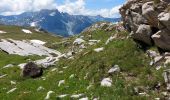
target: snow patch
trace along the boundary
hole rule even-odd
[[[37,44],[44,45],[46,42],[39,40],[30,40],[31,43],[36,43]]]
[[[36,27],[37,26],[37,22],[33,22],[31,23],[30,24],[31,27]]]
[[[53,12],[48,15],[50,16],[55,16],[56,14],[56,12]]]
[[[22,29],[23,32],[28,34],[32,34],[32,32],[31,31],[26,29]]]

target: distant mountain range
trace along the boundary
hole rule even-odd
[[[26,26],[30,27],[29,26],[40,28],[52,33],[63,36],[67,36],[77,34],[84,30],[86,28],[90,26],[94,23],[99,21],[103,21],[114,22],[120,21],[120,18],[105,18],[101,16],[92,16],[74,15],[69,15],[68,13],[64,13],[60,12],[57,10],[40,10],[42,11],[34,12],[26,12],[19,15],[4,16],[0,16],[0,24],[9,25]]]

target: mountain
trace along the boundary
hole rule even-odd
[[[57,10],[40,10],[42,11],[34,12],[26,12],[19,15],[5,16],[0,16],[0,23],[6,25],[10,25],[25,26],[29,26],[41,28],[51,33],[52,33],[63,36],[67,36],[76,34],[80,33],[80,32],[94,23],[100,21],[116,22],[120,20],[120,18],[105,18],[101,16],[91,16],[73,15],[69,15],[68,13],[64,13],[60,12]]]

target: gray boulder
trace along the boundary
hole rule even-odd
[[[170,51],[170,34],[168,30],[164,29],[165,30],[161,30],[156,33],[157,34],[152,35],[152,39],[153,39],[156,46],[162,48],[163,50],[167,50]]]
[[[30,62],[26,64],[23,69],[21,73],[22,77],[29,77],[33,78],[40,77],[43,73],[43,72],[42,68],[38,67],[35,63],[31,62]]]
[[[147,19],[149,24],[154,27],[157,27],[158,25],[158,21],[157,17],[159,13],[155,10],[154,6],[154,2],[145,2],[147,3],[143,4],[142,8],[142,12],[143,16]]]
[[[149,45],[152,45],[152,42],[151,37],[153,33],[152,32],[150,25],[141,24],[137,30],[136,33],[132,34],[132,37],[137,40],[139,40]]]
[[[170,13],[166,13],[164,12],[158,15],[160,16],[158,16],[159,22],[159,28],[168,28],[166,29],[170,30]]]

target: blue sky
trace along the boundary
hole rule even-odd
[[[108,9],[118,5],[120,5],[124,4],[126,0],[85,0],[86,4],[86,7],[90,9],[95,9],[98,10],[96,9],[107,8]],[[55,1],[59,4],[64,4],[65,0],[57,0]],[[77,0],[71,0],[70,1],[74,2]]]
[[[104,17],[119,17],[119,13],[118,9],[124,4],[126,0],[1,0],[0,7],[0,14],[3,15],[16,15],[24,12],[31,11],[38,11],[42,9],[57,9],[61,12],[66,12],[73,15],[92,15],[90,16],[100,15]]]

